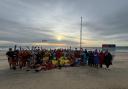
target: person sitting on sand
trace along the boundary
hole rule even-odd
[[[69,57],[70,62],[70,66],[73,66],[71,67],[75,66],[75,57],[73,53],[71,53]]]
[[[46,60],[48,61],[44,61],[42,64],[38,64],[35,66],[37,66],[35,70],[37,72],[44,70],[44,71],[53,69],[54,68],[56,67],[52,64],[52,60]]]
[[[54,68],[56,67],[52,64],[52,60],[48,60],[46,63],[46,69],[49,70]]]

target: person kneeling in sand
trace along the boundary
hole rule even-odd
[[[53,65],[51,60],[47,60],[49,61],[43,61],[45,62],[41,64],[37,64],[36,67],[35,71],[38,72],[42,70],[46,70],[44,71],[49,70],[55,68],[55,66]]]

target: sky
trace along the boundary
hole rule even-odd
[[[75,46],[73,47],[79,46],[80,32],[80,21],[81,15],[83,19],[82,44],[83,47],[93,47],[91,46],[99,47],[103,44],[115,44],[119,46],[128,46],[128,0],[0,0],[0,45],[24,44],[26,45],[29,44],[39,44],[42,40],[46,40],[45,45],[64,46]]]

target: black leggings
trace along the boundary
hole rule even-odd
[[[106,64],[106,67],[109,68],[110,64]]]

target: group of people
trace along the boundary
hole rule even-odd
[[[44,49],[37,47],[32,47],[32,49],[19,49],[21,50],[9,48],[9,51],[5,54],[7,55],[10,68],[11,69],[16,70],[18,68],[22,69],[26,68],[28,72],[29,71],[32,69],[33,69],[37,72],[41,71],[42,70],[48,70],[52,69],[57,68],[61,69],[62,67],[75,66],[87,65],[91,67],[100,68],[102,68],[103,65],[106,65],[106,68],[110,68],[109,67],[112,63],[112,55],[108,50],[104,51],[100,51],[96,49],[93,51],[87,51],[86,49],[82,49],[82,47],[79,51],[76,47],[75,50],[67,49],[57,49],[51,50],[53,49],[47,50],[49,49]]]

